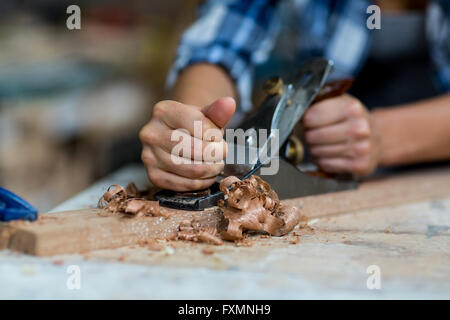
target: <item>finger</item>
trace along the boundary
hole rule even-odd
[[[341,143],[350,142],[360,139],[364,138],[369,137],[370,133],[370,128],[368,122],[363,118],[358,119],[352,119],[332,125],[306,131],[305,134],[305,139],[307,143],[312,145],[316,144],[320,145]]]
[[[153,148],[154,154],[157,160],[157,166],[165,171],[173,173],[186,178],[195,179],[202,179],[215,178],[223,169],[224,165],[224,161],[218,162],[211,162],[197,161],[176,156],[177,155],[170,154],[160,148]]]
[[[175,130],[171,132],[170,139],[165,139],[158,145],[167,152],[184,158],[212,162],[217,162],[222,160],[225,158],[227,150],[227,143],[223,140],[216,142],[210,142],[190,136],[188,133],[181,130]]]
[[[224,128],[229,121],[232,117],[235,111],[236,107],[236,103],[234,99],[230,97],[225,97],[215,101],[214,103],[202,109],[202,112],[216,125],[220,128]]]
[[[347,158],[321,158],[317,160],[318,166],[323,170],[330,173],[349,173],[356,174],[362,176],[366,176],[370,174],[374,170],[375,166],[372,165],[371,160],[369,156],[366,156],[355,159]]]
[[[309,150],[312,156],[316,158],[320,158],[321,157],[325,158],[338,157],[342,157],[353,158],[367,155],[370,151],[370,142],[366,139],[352,143],[346,143],[327,145],[318,145],[312,146]]]
[[[174,101],[165,101],[155,105],[153,112],[153,116],[162,121],[168,126],[173,129],[186,129],[190,134],[192,136],[202,139],[205,133],[210,129],[220,129],[209,119],[202,113],[200,109],[194,106],[185,105]]]
[[[163,123],[159,121],[153,121],[151,128],[144,128],[140,133],[140,138],[143,144],[160,147],[169,153],[173,153],[177,155],[189,159],[202,160],[211,161],[209,162],[219,161],[225,158],[227,147],[225,140],[222,139],[216,142],[209,142],[193,137],[185,130],[177,129],[176,131],[169,128]]]
[[[347,95],[337,97],[328,99],[315,104],[308,109],[303,117],[303,125],[307,128],[316,128],[337,123],[349,117],[356,116],[360,114],[363,110],[362,106],[359,101],[352,97]]]
[[[324,171],[330,173],[351,173],[352,171],[352,160],[348,158],[321,158],[317,160],[317,162],[318,166]]]
[[[151,168],[151,170],[147,170],[147,173],[150,180],[155,186],[165,189],[169,189],[175,191],[181,192],[188,191],[192,191],[204,189],[208,187],[213,184],[216,180],[215,178],[207,179],[190,179],[183,177],[177,175],[163,170],[158,168]]]
[[[144,145],[141,154],[141,159],[144,164],[147,168],[150,167],[156,166],[157,164],[157,160],[153,152],[151,147],[147,145]]]

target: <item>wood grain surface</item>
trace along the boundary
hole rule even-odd
[[[181,221],[195,218],[202,220],[205,225],[215,226],[221,219],[220,213],[214,209],[201,212],[180,211],[168,218],[155,217],[130,218],[105,216],[100,209],[88,209],[86,210],[42,214],[37,222],[31,222],[17,221],[0,224],[0,247],[40,256],[47,256],[59,254],[82,253],[95,250],[116,248],[136,244],[141,240],[170,238],[176,233],[178,225]],[[286,200],[284,202],[297,206],[310,218],[314,218],[347,213],[358,213],[366,209],[387,207],[400,204],[450,197],[450,169],[442,169],[377,179],[362,183],[357,190]],[[361,227],[365,222],[361,221]]]

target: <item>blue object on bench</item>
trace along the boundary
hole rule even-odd
[[[38,215],[38,211],[32,206],[24,200],[10,191],[0,187],[0,220],[5,222],[13,220],[24,220],[33,221],[37,219]]]

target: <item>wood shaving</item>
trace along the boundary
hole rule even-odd
[[[106,209],[110,215],[123,214],[133,217],[152,216],[161,216],[166,218],[170,216],[170,211],[160,207],[158,201],[153,201],[141,198],[142,194],[137,188],[134,183],[131,183],[125,188],[119,185],[113,185],[109,187],[107,191],[100,199],[97,206],[99,208]]]
[[[295,207],[281,204],[275,191],[271,188],[269,184],[257,176],[252,176],[245,180],[241,180],[236,177],[230,176],[221,181],[220,186],[220,190],[225,194],[225,200],[219,204],[224,216],[228,223],[226,230],[222,232],[222,238],[226,240],[238,240],[243,238],[243,232],[248,230],[257,231],[263,231],[274,236],[281,236],[290,232],[303,218],[299,210]]]
[[[213,250],[210,248],[203,248],[201,252],[206,255],[210,255],[214,254],[214,250]]]
[[[216,245],[222,245],[224,240],[235,241],[237,246],[253,246],[251,241],[243,240],[249,232],[264,233],[271,236],[282,236],[287,234],[295,228],[302,221],[301,227],[306,227],[306,217],[302,215],[299,209],[295,207],[281,204],[276,192],[271,188],[269,184],[256,175],[245,180],[241,180],[231,175],[220,182],[220,189],[224,195],[224,199],[219,202],[219,210],[223,217],[224,225],[217,228],[206,227],[193,220],[183,221],[179,224],[177,234],[173,240],[181,240],[206,243]],[[144,193],[138,190],[134,183],[130,183],[125,189],[119,185],[112,185],[100,199],[97,207],[105,209],[108,215],[122,215],[135,218],[144,216],[161,217],[167,218],[176,213],[176,211],[160,207],[158,201],[149,200],[143,197]],[[139,246],[145,246],[154,251],[163,251],[164,247],[155,242],[143,240],[139,242]]]
[[[217,229],[213,228],[208,228],[195,226],[195,223],[192,221],[184,221],[179,225],[179,230],[176,237],[176,240],[182,240],[198,242],[202,242],[217,245],[222,245],[223,241],[217,235]]]
[[[295,234],[295,238],[288,243],[293,244],[298,244],[300,241],[300,236],[296,235]]]

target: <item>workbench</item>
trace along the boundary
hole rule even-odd
[[[69,254],[50,257],[35,257],[7,250],[0,251],[0,298],[51,299],[273,299],[344,299],[348,298],[380,299],[397,298],[450,299],[450,197],[450,193],[445,196],[421,201],[310,219],[309,224],[314,230],[304,234],[297,240],[294,235],[279,238],[253,237],[251,246],[228,243],[222,246],[183,242],[175,242],[160,251],[152,251],[145,247],[134,245],[113,249],[96,250],[85,254]],[[109,185],[118,184],[124,185],[133,180],[141,189],[149,184],[144,169],[141,165],[132,165],[121,169],[90,187],[52,210],[56,212],[94,207]],[[81,274],[81,289],[69,290],[66,285],[68,277],[67,268],[71,265],[79,266]],[[381,289],[367,289],[368,269],[379,268]],[[205,248],[210,248],[211,253],[205,254]]]

